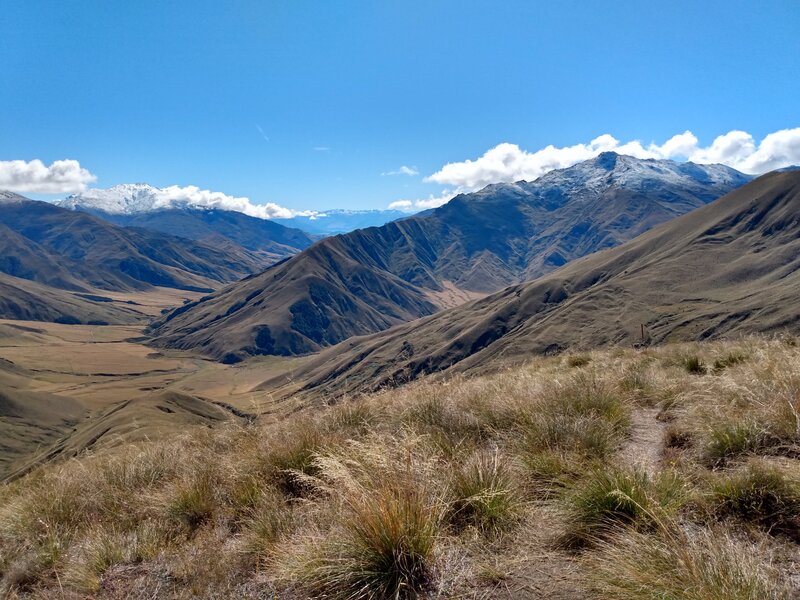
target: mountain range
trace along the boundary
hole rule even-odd
[[[266,262],[275,262],[305,249],[320,237],[273,221],[247,215],[241,212],[214,207],[200,207],[183,202],[168,202],[161,198],[159,189],[144,183],[118,185],[107,189],[92,189],[56,202],[57,206],[88,213],[120,226],[141,228],[200,241],[219,247],[235,245],[262,255]]]
[[[374,390],[440,371],[480,372],[539,354],[591,349],[605,345],[646,345],[670,341],[703,340],[750,333],[797,331],[800,321],[800,175],[798,171],[770,173],[712,203],[662,225],[618,247],[589,255],[545,276],[415,322],[367,337],[355,338],[323,352],[292,375],[307,390],[327,394]],[[278,377],[262,386],[271,389],[282,387],[293,393],[297,388]]]
[[[156,345],[192,350],[231,363],[253,354],[294,355],[315,352],[353,336],[373,333],[541,276],[577,258],[625,242],[659,224],[704,205],[748,182],[752,178],[723,165],[700,165],[662,160],[642,160],[609,152],[569,168],[553,171],[534,181],[492,185],[474,193],[460,195],[438,209],[390,223],[324,239],[304,251],[256,275],[179,308],[152,325]]]
[[[0,317],[73,322],[131,322],[138,317],[127,307],[111,306],[101,292],[128,292],[146,290],[156,286],[192,291],[207,292],[261,270],[301,248],[282,246],[280,256],[263,249],[268,244],[273,244],[264,234],[261,249],[245,247],[219,232],[203,236],[201,241],[140,227],[120,227],[85,212],[69,210],[49,203],[31,200],[9,192],[0,192],[0,289],[3,293],[0,302]],[[284,235],[296,236],[298,246],[305,247],[314,240],[310,236],[270,223]],[[248,227],[262,227],[262,220],[243,216],[223,216],[218,220],[225,224],[245,219]],[[190,214],[180,219],[185,225],[180,232],[189,233],[188,224],[196,217]],[[244,226],[233,230],[243,239]],[[202,215],[211,219],[214,215]]]
[[[118,184],[106,189],[93,188],[54,202],[61,207],[88,212],[117,224],[151,227],[157,230],[200,239],[210,232],[223,233],[216,229],[223,215],[230,222],[224,233],[232,233],[232,226],[236,229],[247,228],[248,236],[234,240],[251,249],[257,249],[241,242],[249,240],[251,244],[256,240],[269,241],[292,248],[305,248],[308,244],[307,239],[315,240],[320,237],[348,232],[365,227],[379,226],[391,221],[407,217],[409,213],[396,210],[373,210],[335,209],[302,213],[289,217],[274,216],[268,219],[249,215],[241,212],[249,207],[245,204],[213,199],[192,201],[188,198],[176,198],[166,191],[145,183]],[[193,215],[197,221],[208,215],[215,215],[204,229],[197,222],[188,224],[188,236],[182,228],[180,217],[188,214]]]

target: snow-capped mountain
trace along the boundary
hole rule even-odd
[[[0,202],[7,203],[20,202],[26,200],[23,196],[6,190],[0,190]]]
[[[116,185],[106,189],[90,189],[55,202],[56,205],[73,210],[80,209],[88,211],[100,211],[111,214],[133,214],[152,211],[169,206],[169,202],[163,198],[160,189],[145,183],[133,183]]]
[[[534,202],[537,198],[557,206],[567,195],[573,202],[582,198],[593,199],[606,189],[623,188],[633,193],[652,194],[662,188],[669,188],[672,195],[675,190],[681,190],[689,195],[709,200],[746,183],[754,178],[722,164],[699,164],[668,160],[640,159],[611,152],[604,152],[594,158],[566,168],[551,171],[533,181],[521,181],[510,184],[505,183],[490,185],[470,195],[475,198],[488,196],[495,197],[498,193],[517,194],[534,197],[528,199]]]
[[[608,153],[561,171],[554,171],[534,181],[490,186],[478,192],[458,195],[444,206],[380,226],[327,238],[265,272],[231,286],[194,305],[188,305],[156,325],[158,343],[183,349],[192,347],[211,356],[230,362],[251,354],[291,355],[314,352],[352,336],[369,334],[534,278],[596,251],[612,248],[662,223],[703,206],[744,184],[751,178],[726,167],[638,159]],[[558,302],[564,290],[558,288],[540,302]],[[473,342],[478,348],[492,342],[489,334]]]
[[[192,188],[182,188],[175,186],[160,188],[144,183],[119,184],[106,189],[91,189],[55,202],[59,206],[73,210],[80,210],[104,217],[134,216],[171,209],[219,210],[242,213],[250,217],[273,220],[286,227],[299,229],[317,235],[330,235],[352,231],[359,228],[382,225],[390,221],[409,216],[409,213],[393,210],[359,210],[335,209],[322,212],[312,211],[303,211],[299,213],[273,205],[255,205],[246,198],[236,198],[217,192],[208,192]]]

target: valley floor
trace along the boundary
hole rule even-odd
[[[0,399],[13,405],[0,419],[0,479],[28,468],[40,460],[58,455],[73,456],[86,450],[168,435],[188,425],[212,424],[229,420],[242,420],[257,415],[263,420],[281,417],[292,410],[293,401],[275,402],[269,392],[254,389],[266,378],[285,373],[291,378],[290,364],[301,365],[305,359],[261,358],[233,367],[176,352],[161,353],[145,345],[140,326],[95,326],[0,320]],[[153,302],[152,311],[158,312],[160,304]]]
[[[36,388],[75,399],[95,417],[128,385],[157,395],[162,415],[209,413],[202,424],[158,439],[94,446],[72,459],[54,461],[0,487],[0,592],[12,598],[584,598],[789,599],[800,594],[800,351],[794,338],[672,345],[642,350],[620,349],[533,359],[526,365],[479,377],[454,376],[336,402],[283,403],[250,392],[270,368],[290,374],[290,363],[264,359],[236,369],[179,355],[151,356],[121,328],[107,328],[85,347],[88,330],[36,324],[42,332],[8,332],[20,323],[5,323],[0,356],[36,373]],[[53,347],[41,352],[52,367],[37,369],[25,336],[46,336]],[[82,366],[101,354],[114,374],[107,376]],[[186,399],[199,397],[233,417],[222,419]]]

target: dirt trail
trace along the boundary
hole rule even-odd
[[[634,411],[631,418],[631,436],[621,451],[620,458],[621,463],[626,466],[635,466],[645,470],[651,475],[659,470],[664,447],[664,433],[667,425],[657,418],[660,409],[654,408],[641,408]]]

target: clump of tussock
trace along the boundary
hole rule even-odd
[[[800,541],[800,481],[795,477],[788,477],[778,468],[762,461],[753,460],[743,468],[734,473],[721,476],[713,485],[708,501],[711,511],[718,517],[732,516],[757,525],[772,533],[785,534]]]
[[[751,421],[731,421],[723,420],[710,425],[707,434],[707,440],[704,451],[705,462],[709,465],[715,467],[725,465],[731,458],[738,458],[748,454],[756,453],[764,444],[765,433],[758,423]]]
[[[586,354],[570,354],[566,359],[566,363],[568,367],[575,368],[582,367],[588,365],[592,360],[590,355]]]
[[[409,406],[403,415],[402,422],[413,431],[425,436],[431,441],[432,445],[444,453],[452,456],[458,454],[462,449],[474,447],[486,438],[485,432],[474,414],[457,406],[442,393],[435,393]]]
[[[577,462],[577,466],[588,461],[601,460],[610,456],[618,446],[630,424],[629,409],[615,392],[612,386],[593,373],[578,373],[565,382],[555,382],[546,387],[532,404],[522,424],[520,439],[520,454],[534,479],[545,480],[559,472],[564,464],[564,459]]]
[[[653,358],[649,356],[621,367],[621,373],[618,380],[618,386],[621,392],[638,404],[646,406],[654,406],[671,392],[663,382],[658,380]]]
[[[677,509],[686,497],[686,483],[674,472],[663,472],[654,477],[641,470],[625,470],[608,468],[603,470],[594,470],[586,478],[576,481],[564,494],[567,527],[562,539],[565,546],[575,548],[592,544],[596,540],[612,533],[621,527],[647,528],[655,526],[663,516]]]
[[[157,555],[164,542],[164,534],[161,529],[144,522],[133,531],[120,531],[112,526],[94,527],[86,530],[71,548],[64,569],[64,580],[72,587],[85,592],[95,592],[99,590],[102,576],[114,565],[126,563],[134,563],[153,558]]]
[[[173,492],[168,500],[166,510],[167,516],[179,525],[191,531],[212,520],[218,503],[216,496],[217,482],[214,473],[209,470],[203,470],[199,472],[190,474],[187,478],[176,482]]]
[[[449,485],[450,504],[448,512],[449,521],[456,529],[470,526],[486,533],[497,533],[513,524],[521,509],[521,500],[516,482],[518,478],[507,459],[496,450],[492,452],[479,452],[454,472]]]
[[[257,503],[246,512],[242,525],[243,551],[259,560],[265,560],[273,556],[274,549],[283,535],[290,531],[295,523],[295,509],[294,505],[286,501],[286,497],[276,491],[269,491],[260,495]]]
[[[308,494],[310,490],[304,477],[316,475],[317,469],[314,460],[317,452],[321,450],[330,440],[326,439],[317,424],[307,419],[300,419],[271,439],[261,468],[265,471],[265,475],[286,494],[292,497],[300,497]]]
[[[375,427],[378,421],[378,416],[373,405],[363,398],[352,400],[343,400],[335,406],[329,418],[326,423],[328,429],[335,432],[340,432],[349,433],[357,436],[365,434]]]
[[[712,371],[717,374],[718,374],[727,369],[743,363],[748,359],[748,355],[743,351],[736,349],[730,351],[715,359],[712,367]]]
[[[684,370],[688,373],[696,375],[706,375],[708,368],[704,361],[696,354],[688,354],[681,357],[680,363]]]
[[[294,546],[283,555],[276,565],[282,579],[306,594],[317,597],[354,599],[381,598],[417,598],[431,586],[434,575],[435,551],[441,533],[444,505],[442,491],[432,484],[434,477],[429,463],[419,463],[410,458],[396,462],[401,455],[395,454],[388,460],[383,448],[364,445],[350,445],[346,457],[328,453],[317,458],[319,471],[317,486],[328,494],[328,501],[334,505],[325,532],[315,531],[300,547]]]
[[[772,562],[768,548],[739,540],[727,532],[716,529],[685,529],[673,522],[653,532],[645,532],[628,529],[620,531],[601,543],[595,551],[585,556],[590,584],[600,597],[612,600],[639,600],[643,598],[679,598],[683,600],[754,600],[759,599],[788,600],[790,593]]]

